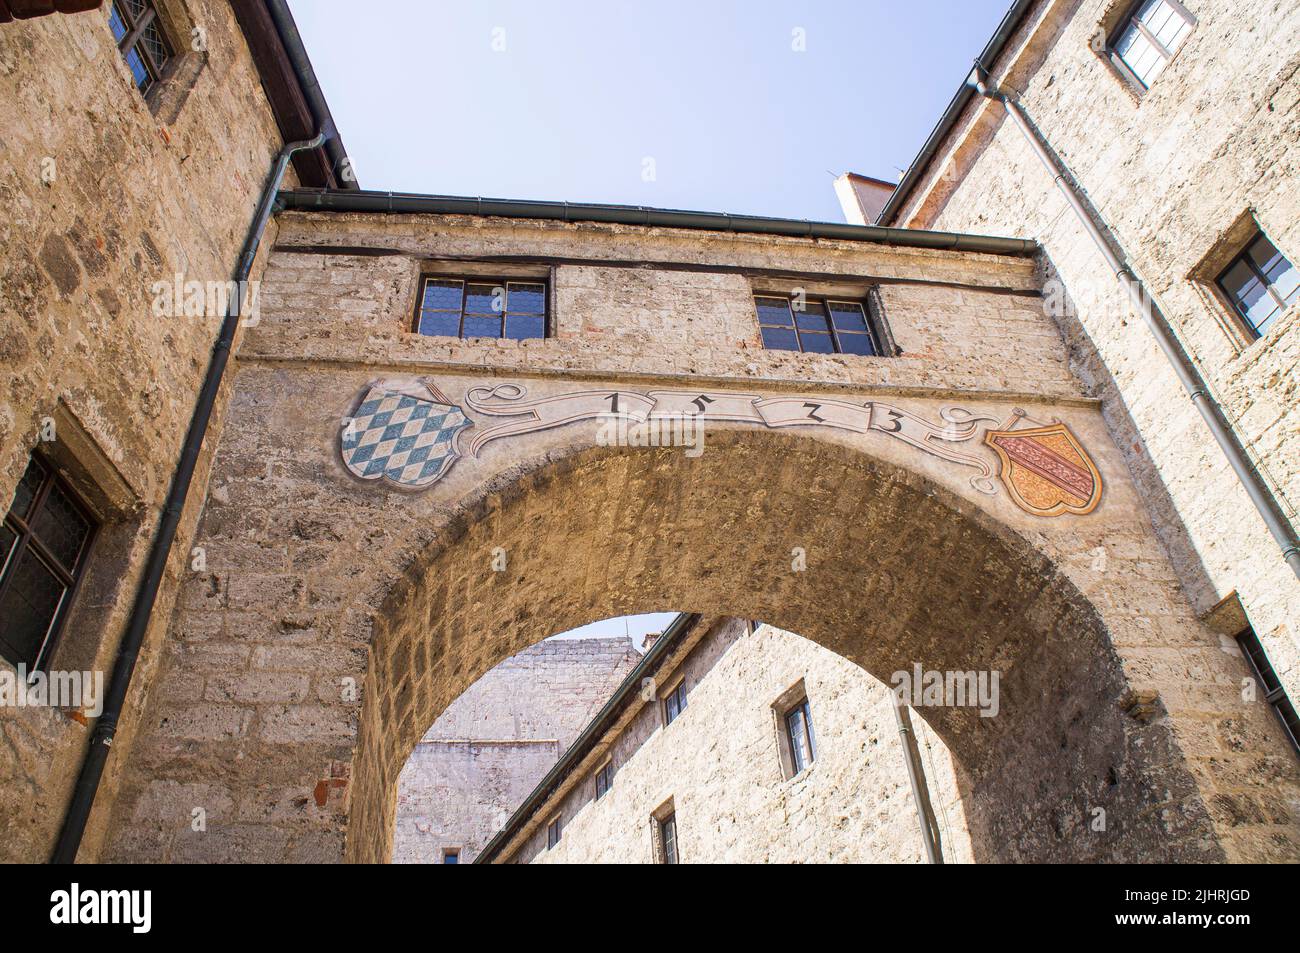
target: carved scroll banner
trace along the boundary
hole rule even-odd
[[[884,433],[932,456],[976,471],[968,479],[974,490],[995,496],[994,466],[982,456],[958,445],[979,446],[978,435],[996,454],[1002,470],[997,474],[1013,501],[1025,511],[1042,516],[1090,512],[1101,498],[1102,478],[1081,444],[1062,422],[1032,430],[1013,430],[1026,414],[1017,409],[1008,421],[956,407],[941,408],[937,423],[908,410],[882,402],[686,390],[638,392],[620,389],[599,389],[530,398],[524,385],[513,383],[470,387],[461,408],[430,384],[395,383],[374,382],[362,396],[352,416],[345,418],[339,450],[345,467],[362,480],[380,480],[405,488],[424,488],[440,480],[462,454],[475,457],[488,442],[583,421],[619,422],[637,426],[721,423],[749,423],[770,428],[827,427],[861,434]]]

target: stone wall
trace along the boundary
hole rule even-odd
[[[399,779],[392,863],[441,864],[448,851],[458,854],[458,863],[471,863],[484,846],[564,752],[557,740],[421,740],[411,753]]]
[[[265,288],[263,318],[240,353],[244,361],[403,366],[429,372],[440,368],[553,375],[629,374],[643,380],[676,378],[792,386],[814,383],[833,388],[874,386],[897,392],[949,394],[983,390],[1032,400],[1077,398],[1079,390],[1068,369],[1058,331],[1044,319],[1033,258],[950,252],[850,242],[606,225],[434,216],[291,212],[278,216],[281,230]],[[430,266],[446,273],[549,277],[554,334],[543,340],[452,339],[411,334],[420,276]],[[878,285],[889,327],[902,353],[888,361],[763,350],[751,297],[758,290],[801,288],[859,298]]]
[[[234,372],[232,408],[241,425],[224,430],[200,532],[209,570],[187,579],[127,794],[118,800],[111,857],[132,860],[384,860],[391,856],[398,772],[436,717],[482,673],[551,633],[615,615],[678,609],[772,621],[881,677],[918,661],[935,670],[1004,670],[1004,707],[996,720],[949,709],[925,714],[966,774],[965,810],[976,859],[1232,859],[1294,856],[1296,819],[1286,806],[1297,777],[1265,709],[1241,704],[1242,666],[1190,612],[1099,411],[1070,372],[1066,342],[1041,305],[1034,262],[1022,257],[908,249],[885,244],[460,216],[297,213],[284,216],[267,275],[262,322],[248,333]],[[1019,407],[1038,420],[1067,422],[1106,482],[1101,504],[1088,515],[1040,518],[973,484],[971,467],[879,431],[719,422],[698,459],[675,448],[601,446],[593,420],[535,430],[464,453],[434,486],[419,491],[353,478],[340,461],[341,430],[375,380],[437,385],[451,403],[467,408],[470,389],[507,384],[541,400],[585,391],[681,391],[896,403],[920,420],[941,421],[948,407],[1004,422]],[[449,340],[410,333],[419,273],[427,267],[550,277],[555,335],[541,341]],[[877,284],[902,355],[870,359],[761,350],[752,292],[829,285],[845,295]],[[1098,805],[1113,819],[1104,833],[1087,826]],[[194,807],[207,806],[208,830],[190,830]],[[1245,820],[1210,813],[1210,802],[1231,805]],[[1224,763],[1225,737],[1243,752]],[[477,415],[474,434],[498,420]]]
[[[574,740],[640,658],[628,638],[548,639],[495,666],[446,709],[413,750],[399,780],[393,860],[400,863],[439,863],[446,847],[459,849],[461,863],[471,862]]]
[[[138,92],[108,29],[106,10],[6,23],[0,30],[0,267],[0,381],[0,500],[8,501],[36,446],[60,466],[105,522],[52,665],[58,669],[110,669],[221,317],[154,314],[155,281],[229,281],[272,159],[281,142],[244,39],[227,4],[218,0],[166,0],[162,21],[185,60],[174,82],[148,103]],[[86,725],[57,710],[7,709],[0,712],[0,858],[40,862],[48,857],[88,735]],[[93,858],[148,688],[202,501],[214,439],[207,442],[192,493],[82,854]],[[190,52],[190,30],[201,26],[207,50]],[[275,232],[272,224],[253,275],[257,279]],[[40,440],[47,421],[55,426],[53,442]],[[222,427],[226,387],[212,428]]]
[[[1293,306],[1258,340],[1251,340],[1212,283],[1257,224],[1294,263],[1300,261],[1300,54],[1300,6],[1268,0],[1185,4],[1199,21],[1147,92],[1139,97],[1095,47],[1094,36],[1117,22],[1126,5],[1110,0],[1039,3],[994,70],[1068,166],[1153,295],[1295,526],[1300,484],[1300,308]],[[977,102],[962,119],[895,222],[913,226],[1034,237],[1044,246],[1045,279],[1058,287],[1045,300],[1067,339],[1071,366],[1088,392],[1097,397],[1191,602],[1202,615],[1235,593],[1293,700],[1300,699],[1300,586],[1165,360],[1043,167],[1001,108]],[[1243,624],[1239,610],[1222,612],[1221,632],[1230,637]]]
[[[536,810],[537,829],[498,858],[506,863],[654,863],[652,815],[670,800],[676,815],[680,856],[682,863],[923,862],[925,855],[888,688],[853,663],[803,638],[764,624],[751,633],[746,622],[728,619],[716,625],[682,660],[656,674],[659,695],[646,701],[615,736],[603,739],[592,766],[610,758],[615,773],[611,789],[597,801],[591,766],[574,773],[563,788]],[[919,741],[947,862],[971,862],[971,848],[953,763],[945,745],[917,718]],[[789,778],[782,766],[773,704],[802,680],[816,734],[816,757],[811,767]],[[661,695],[681,678],[687,689],[687,709],[665,726]],[[563,833],[556,847],[547,850],[547,822],[558,815]]]

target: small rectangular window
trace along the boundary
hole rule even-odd
[[[0,654],[16,665],[24,664],[29,671],[46,668],[67,613],[72,594],[84,570],[87,554],[98,524],[72,491],[47,464],[33,454],[14,494],[11,506],[0,527]]]
[[[1256,674],[1263,689],[1265,699],[1273,708],[1291,742],[1295,751],[1300,755],[1300,719],[1263,647],[1253,629],[1248,628],[1237,636],[1238,645]]]
[[[1149,87],[1177,51],[1196,22],[1191,13],[1177,0],[1140,0],[1121,24],[1111,43],[1111,51],[1119,66],[1144,90]]]
[[[153,0],[113,0],[109,9],[108,21],[112,34],[140,92],[146,93],[163,78],[165,68],[175,53],[162,30]]]
[[[651,813],[649,818],[653,861],[660,864],[679,863],[680,853],[674,799],[670,797]]]
[[[421,335],[469,338],[481,337],[518,340],[544,338],[546,331],[546,283],[538,281],[479,278],[449,278],[427,275],[423,282],[414,328]]]
[[[659,831],[659,842],[660,848],[659,859],[662,864],[675,864],[679,863],[677,832],[675,812],[671,812],[657,820]]]
[[[596,772],[595,779],[595,798],[599,799],[607,793],[612,785],[613,769],[612,760],[607,762]]]
[[[460,851],[457,849],[449,849],[444,850],[442,857],[442,864],[459,864],[460,856]]]
[[[1277,318],[1300,297],[1300,272],[1262,232],[1256,232],[1243,250],[1218,277],[1217,284],[1255,337],[1264,335]]]
[[[665,725],[670,724],[685,710],[687,703],[687,698],[684,680],[681,680],[677,685],[663,700]]]
[[[839,353],[866,356],[872,356],[880,353],[873,335],[867,311],[862,302],[827,298],[811,298],[801,295],[790,296],[756,295],[754,299],[763,346],[770,350],[786,350],[827,354]]]
[[[555,816],[549,823],[547,829],[547,849],[553,849],[560,841],[562,834],[562,822],[560,816]]]
[[[815,738],[808,700],[804,698],[784,714],[784,722],[793,773],[798,774],[811,764],[816,757]]]

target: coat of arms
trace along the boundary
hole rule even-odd
[[[995,495],[994,468],[986,455],[961,448],[980,439],[996,453],[1001,465],[998,477],[1017,506],[1038,517],[1091,513],[1099,504],[1103,489],[1101,474],[1068,426],[1056,420],[1033,428],[1016,429],[1028,414],[1017,408],[1009,420],[957,407],[940,407],[937,421],[909,409],[882,402],[840,398],[767,395],[719,391],[594,388],[530,396],[526,385],[510,381],[468,387],[461,402],[474,418],[426,379],[395,378],[370,382],[351,417],[344,417],[339,447],[342,464],[356,477],[409,489],[426,489],[439,481],[462,455],[475,458],[486,444],[584,421],[601,422],[595,440],[602,446],[611,421],[618,422],[627,446],[670,446],[676,433],[685,439],[689,422],[695,456],[704,451],[703,424],[744,422],[771,428],[798,427],[832,428],[869,436],[886,435],[932,456],[974,470],[968,482],[979,493]],[[477,423],[473,438],[460,443],[461,432]]]
[[[1101,500],[1102,480],[1099,472],[1080,443],[1065,424],[1058,424],[1023,430],[988,430],[984,440],[997,454],[1001,462],[1000,479],[1015,502],[1029,513],[1040,516],[1055,516],[1067,513],[1081,515],[1090,513]]]
[[[459,455],[456,445],[457,434],[471,423],[459,407],[430,385],[417,386],[389,385],[379,382],[369,388],[351,417],[344,419],[340,442],[342,461],[350,472],[364,480],[386,480],[401,487],[424,488],[436,482],[450,467]]]

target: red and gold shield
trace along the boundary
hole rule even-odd
[[[1102,492],[1102,477],[1085,450],[1065,424],[1014,431],[987,430],[984,440],[997,454],[1001,462],[1000,479],[1015,502],[1026,511],[1039,516],[1055,516],[1067,513],[1082,515],[1089,513],[1098,505]]]

